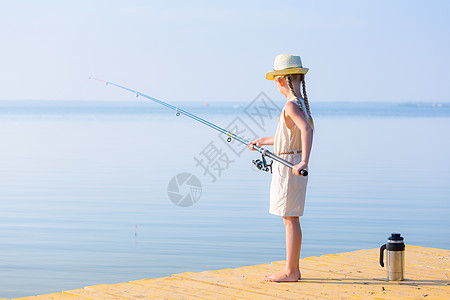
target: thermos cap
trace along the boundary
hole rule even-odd
[[[391,243],[403,243],[404,238],[398,233],[392,233],[390,237],[388,238],[388,242]]]
[[[403,241],[403,237],[400,236],[400,233],[392,233],[390,237],[388,238],[390,242],[391,241]]]

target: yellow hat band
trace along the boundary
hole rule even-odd
[[[307,68],[287,68],[285,69],[272,71],[267,73],[266,75],[266,79],[271,80],[272,80],[276,77],[274,76],[282,76],[292,74],[305,74],[307,73],[309,69]]]

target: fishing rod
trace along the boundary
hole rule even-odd
[[[183,114],[212,128],[228,136],[227,140],[229,143],[233,139],[243,144],[248,145],[250,141],[248,141],[220,127],[201,118],[179,108],[150,96],[123,86],[107,81],[98,78],[90,77],[90,79],[105,83],[107,85],[112,85],[130,92],[136,95],[136,97],[141,96],[148,99],[165,106],[176,111],[177,116]],[[261,153],[262,159],[253,160],[252,163],[260,170],[268,172],[269,170],[272,174],[272,164],[274,160],[292,169],[294,166],[293,164],[283,159],[269,151],[263,148],[253,144],[253,148],[257,151]],[[307,176],[308,172],[305,170],[301,170],[300,173],[303,176]],[[272,162],[267,163],[266,157],[272,158]]]

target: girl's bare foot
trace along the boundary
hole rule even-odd
[[[289,272],[285,270],[281,270],[281,271],[275,273],[271,275],[267,275],[264,277],[264,281],[275,282],[295,282],[301,279],[301,275],[300,271],[290,272]]]

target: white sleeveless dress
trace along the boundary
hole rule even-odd
[[[306,191],[308,176],[302,176],[294,175],[291,169],[276,161],[273,161],[273,171],[270,192],[270,213],[275,215],[284,216],[302,216],[304,211]],[[286,105],[282,111],[278,120],[277,130],[274,139],[274,154],[295,165],[301,161],[301,130],[295,125],[290,129],[287,127],[284,113]],[[306,111],[303,101],[299,99],[303,107],[304,111]],[[298,105],[293,98],[291,101]]]

